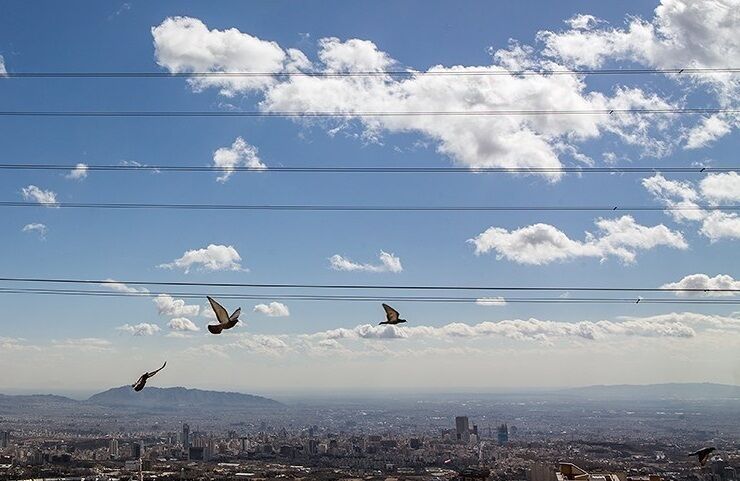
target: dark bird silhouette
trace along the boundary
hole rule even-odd
[[[712,452],[714,452],[716,448],[714,447],[707,447],[694,452],[689,454],[689,456],[697,456],[699,462],[701,466],[704,466],[709,458]]]
[[[219,324],[207,326],[209,331],[213,334],[219,334],[224,330],[232,328],[239,322],[238,318],[241,312],[241,308],[236,309],[230,317],[225,308],[208,295],[207,298],[215,314]]]
[[[154,371],[150,372],[146,372],[140,376],[140,377],[132,386],[135,391],[141,391],[145,387],[147,380],[155,375],[160,371],[166,366],[166,360],[162,367]]]
[[[384,303],[382,305],[386,313],[386,321],[380,322],[379,325],[387,324],[392,325],[408,322],[405,320],[399,318],[399,312],[394,309],[388,305]]]

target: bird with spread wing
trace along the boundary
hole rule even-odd
[[[241,312],[241,308],[236,309],[230,317],[227,310],[210,296],[206,296],[216,316],[218,324],[210,324],[207,326],[209,331],[213,334],[219,334],[224,330],[230,329],[236,325],[239,321],[238,318]]]
[[[154,371],[144,373],[140,377],[132,386],[133,390],[138,392],[142,390],[145,386],[148,379],[154,376],[166,366],[166,360],[162,367]]]
[[[393,325],[408,322],[405,320],[400,318],[399,312],[394,309],[387,304],[383,303],[382,305],[385,311],[387,320],[379,323],[380,326],[385,324],[389,325]]]

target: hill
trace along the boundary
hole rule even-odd
[[[174,410],[200,408],[222,410],[238,410],[258,408],[273,408],[283,406],[278,402],[268,398],[253,395],[231,392],[211,391],[178,387],[167,388],[147,387],[141,392],[134,392],[130,386],[121,386],[91,396],[85,403],[107,406],[126,407],[143,407],[169,409]]]
[[[682,400],[709,400],[732,399],[740,400],[740,386],[710,383],[668,383],[664,384],[632,385],[597,385],[566,389],[558,391],[557,394],[569,396],[582,397],[600,400],[618,399],[651,400],[667,399]]]

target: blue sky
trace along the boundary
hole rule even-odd
[[[368,331],[359,327],[383,320],[376,303],[285,302],[291,315],[272,318],[252,308],[275,300],[242,301],[244,327],[216,338],[205,335],[204,301],[186,301],[201,307],[199,315],[161,315],[151,299],[4,295],[0,359],[31,377],[0,376],[0,389],[62,390],[61,373],[93,361],[84,390],[118,385],[167,358],[172,360],[161,384],[265,391],[307,387],[330,389],[415,387],[445,390],[477,386],[494,365],[504,369],[483,381],[483,388],[623,382],[708,381],[739,383],[737,306],[472,304],[396,303],[410,327]],[[41,208],[4,209],[0,244],[2,276],[175,281],[481,285],[662,286],[699,273],[708,284],[738,279],[740,230],[736,217],[681,219],[662,212],[636,213],[610,236],[594,222],[620,219],[624,214],[578,212],[460,213],[343,213],[66,210]],[[149,71],[254,69],[295,49],[305,54],[303,70],[327,69],[332,58],[350,70],[387,63],[400,68],[504,68],[508,65],[596,68],[736,67],[740,60],[732,22],[720,1],[698,18],[680,0],[666,0],[660,5],[649,2],[467,3],[445,2],[323,2],[310,6],[289,2],[222,2],[217,8],[202,2],[85,2],[85,8],[69,9],[54,1],[32,9],[24,2],[6,1],[0,23],[0,54],[7,72],[60,71]],[[212,165],[217,149],[232,149],[237,137],[253,148],[265,166],[492,166],[506,158],[515,165],[610,166],[735,166],[738,118],[722,114],[711,120],[688,116],[573,121],[554,116],[537,125],[494,119],[373,122],[367,119],[311,122],[280,118],[136,119],[0,118],[2,162],[85,164]],[[679,174],[567,175],[559,179],[511,174],[335,174],[235,173],[221,183],[216,173],[90,173],[78,180],[55,171],[4,171],[0,179],[3,200],[20,201],[29,185],[55,193],[57,202],[126,202],[405,205],[661,205],[673,202],[738,204],[738,178]],[[665,107],[736,107],[737,78],[717,76],[712,80],[651,75],[543,79],[544,87],[498,76],[492,85],[448,76],[431,85],[393,80],[368,84],[368,99],[353,80],[313,85],[279,79],[265,86],[190,84],[184,79],[1,79],[1,110],[265,110],[336,109],[346,112],[420,105],[434,110],[477,102],[497,108]],[[236,249],[243,270],[158,267],[211,244]],[[376,265],[381,251],[395,255],[403,267],[399,273],[332,270],[330,256]],[[245,377],[192,372],[215,359],[259,373]],[[536,319],[493,334],[483,327],[461,336],[450,323],[470,325]],[[560,245],[537,253],[528,226]],[[589,325],[598,335],[571,333],[567,325],[604,320],[612,327]],[[189,319],[200,331],[178,331],[167,326],[173,317]],[[132,335],[122,327],[145,323],[150,335]],[[196,38],[193,26],[203,25],[203,37]],[[232,28],[229,46],[220,32]],[[471,243],[488,229],[492,237]],[[592,361],[606,351],[612,359]],[[637,36],[639,26],[654,36]],[[43,223],[45,233],[27,227]]]

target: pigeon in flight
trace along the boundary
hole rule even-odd
[[[399,318],[399,312],[394,309],[388,305],[384,303],[382,305],[386,313],[387,320],[379,323],[379,325],[387,324],[392,325],[408,322],[405,320]]]
[[[242,308],[238,308],[230,317],[224,307],[219,304],[219,303],[209,296],[206,296],[215,314],[219,324],[207,326],[209,331],[213,334],[220,334],[223,330],[232,328],[239,322],[238,318]]]
[[[689,456],[697,456],[699,462],[701,466],[704,466],[709,458],[712,452],[714,452],[716,448],[714,447],[707,447],[694,452],[689,454]]]
[[[154,371],[150,372],[146,372],[137,380],[135,384],[132,385],[134,391],[141,391],[145,387],[147,380],[155,375],[160,371],[166,366],[166,360],[162,367]]]

